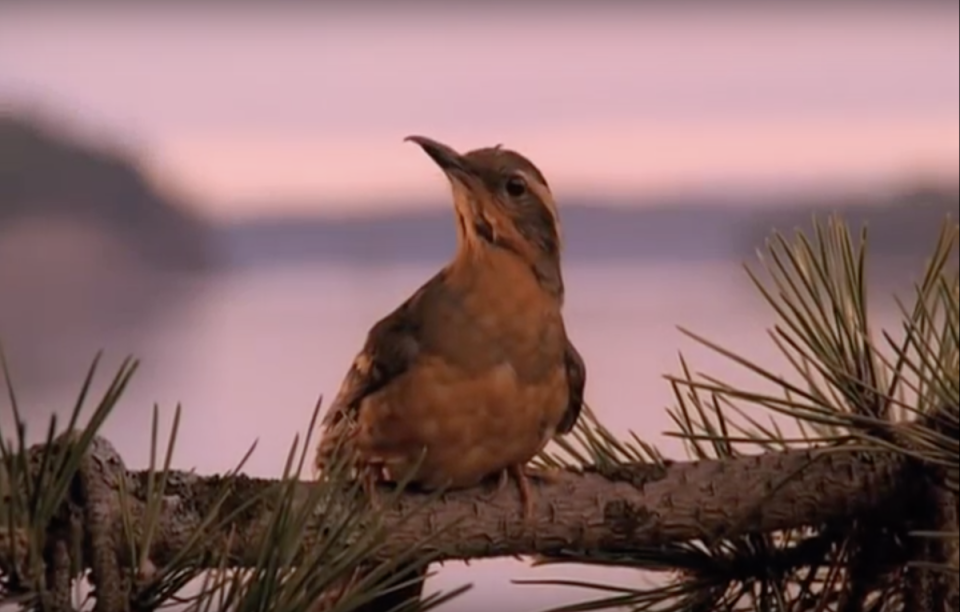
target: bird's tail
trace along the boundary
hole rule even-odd
[[[386,579],[390,584],[403,585],[375,598],[356,609],[355,612],[406,612],[416,608],[416,603],[421,599],[427,572],[427,566],[417,565],[397,568]],[[326,471],[337,464],[341,458],[347,458],[353,468],[349,471],[355,476],[359,475],[361,465],[355,465],[348,457],[356,452],[353,444],[355,429],[345,419],[335,423],[328,423],[322,432],[317,448],[314,464],[314,475],[318,478]],[[333,608],[337,601],[352,589],[372,568],[360,566],[338,585],[326,592],[322,600],[318,601],[313,612],[322,612]]]

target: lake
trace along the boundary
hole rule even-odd
[[[92,333],[76,330],[36,336],[40,353],[58,365],[55,375],[38,378],[25,371],[20,394],[35,439],[52,411],[65,414],[71,407],[90,359],[99,345],[107,350],[101,383],[127,352],[134,352],[143,362],[126,396],[103,432],[116,446],[130,468],[144,468],[148,460],[152,403],[161,405],[163,433],[168,431],[174,407],[180,401],[184,409],[173,467],[207,473],[231,469],[255,440],[260,441],[246,471],[259,476],[278,476],[294,436],[304,430],[320,393],[331,399],[370,326],[426,280],[435,268],[418,265],[305,264],[275,268],[253,268],[189,282],[168,305],[163,295],[146,296],[155,301],[157,313],[146,322],[128,321],[114,313]],[[624,434],[630,428],[674,458],[684,458],[681,444],[662,435],[673,427],[665,409],[673,403],[672,391],[662,375],[677,372],[679,350],[696,367],[735,382],[754,384],[755,378],[680,334],[679,324],[769,366],[780,358],[764,332],[775,320],[737,262],[721,261],[711,263],[573,263],[566,267],[568,330],[588,366],[587,400],[609,427]],[[475,589],[447,608],[451,610],[493,609],[532,611],[582,598],[584,593],[565,588],[512,585],[511,579],[575,577],[582,580],[615,580],[638,587],[644,579],[633,572],[615,572],[556,566],[532,570],[517,560],[497,560],[470,564],[446,564],[427,588],[450,588],[472,581]],[[882,294],[875,311],[880,325],[892,323],[893,303]],[[15,376],[19,363],[15,347],[8,349]],[[4,407],[2,425],[9,432],[9,411]],[[13,322],[0,320],[0,333]]]

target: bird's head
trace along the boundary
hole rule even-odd
[[[450,180],[459,227],[458,234],[461,248],[490,246],[510,250],[543,272],[553,267],[558,269],[562,243],[562,231],[556,204],[544,176],[533,163],[519,153],[499,147],[482,148],[461,154],[444,144],[423,136],[410,136],[405,139],[420,145]]]

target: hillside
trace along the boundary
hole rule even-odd
[[[207,227],[180,204],[151,185],[130,157],[100,146],[70,138],[50,125],[21,116],[0,113],[0,230],[22,220],[49,219],[97,228],[122,245],[126,252],[151,267],[197,270],[209,265],[212,258]]]

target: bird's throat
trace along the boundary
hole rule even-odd
[[[471,215],[467,215],[458,210],[456,213],[457,229],[458,249],[464,249],[477,248],[489,245],[495,245],[496,238],[492,226],[484,219]]]
[[[471,221],[460,217],[458,231],[460,233],[454,266],[479,267],[486,269],[497,269],[501,268],[526,269],[546,293],[562,301],[564,293],[564,287],[559,260],[555,257],[539,256],[532,257],[528,249],[523,249],[509,241],[498,239],[490,225],[486,223],[479,232],[476,226],[472,226],[473,233],[466,224]],[[509,277],[510,273],[505,273],[503,277]]]

